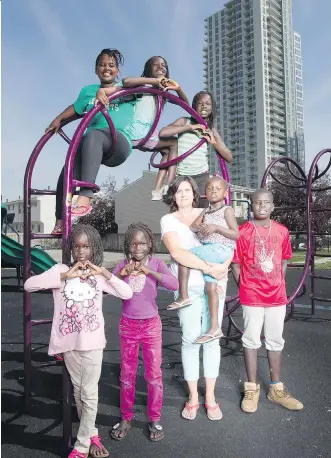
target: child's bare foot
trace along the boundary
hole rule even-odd
[[[84,216],[91,212],[92,208],[90,204],[91,199],[89,197],[85,196],[79,196],[76,202],[74,207],[72,209],[72,216]]]
[[[191,305],[192,303],[191,299],[189,297],[185,298],[183,298],[179,297],[177,301],[175,301],[167,307],[167,310],[174,310],[178,309]]]
[[[220,327],[216,328],[217,329],[211,327],[208,331],[200,336],[196,341],[197,344],[203,344],[209,342],[213,340],[219,339],[224,336],[223,335],[222,329]]]

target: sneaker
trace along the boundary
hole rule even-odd
[[[168,191],[169,187],[169,185],[164,185],[162,189],[162,195],[166,195]]]
[[[276,384],[269,384],[269,391],[266,397],[271,401],[277,403],[290,410],[303,410],[303,404],[292,396],[287,390],[282,383],[280,382]]]
[[[258,402],[260,393],[260,385],[255,383],[245,382],[244,385],[244,397],[241,404],[241,408],[244,412],[248,413],[252,413],[256,412],[258,406]]]
[[[163,196],[163,188],[159,189],[161,190],[153,190],[152,192],[152,196],[151,200],[154,201],[161,201]]]

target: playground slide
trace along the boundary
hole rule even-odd
[[[12,265],[14,268],[18,265],[23,265],[23,246],[14,240],[3,234],[1,236],[1,261],[7,265]],[[31,265],[32,271],[36,274],[40,274],[51,268],[56,262],[52,257],[42,250],[37,248],[31,248]]]

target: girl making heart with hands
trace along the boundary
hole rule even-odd
[[[24,288],[30,292],[47,289],[53,289],[54,311],[50,341],[48,353],[54,355],[61,353],[71,378],[80,424],[74,449],[69,453],[69,458],[105,457],[109,455],[102,442],[95,425],[98,403],[98,387],[105,344],[104,319],[102,311],[103,292],[113,295],[122,299],[130,299],[132,295],[131,287],[101,266],[103,261],[103,248],[100,235],[94,228],[89,225],[77,224],[73,229],[68,240],[67,249],[72,256],[74,263],[72,267],[62,264],[58,264],[42,274],[31,277],[26,281]]]

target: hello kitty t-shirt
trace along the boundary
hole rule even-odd
[[[241,304],[248,306],[270,307],[283,305],[287,304],[286,286],[282,268],[282,260],[286,260],[291,259],[292,255],[291,243],[288,229],[275,221],[271,221],[271,227],[269,233],[269,227],[259,226],[256,229],[252,221],[248,221],[239,227],[240,236],[236,243],[236,247],[234,255],[233,263],[241,263],[239,294]]]
[[[60,274],[70,269],[67,265],[57,264],[47,271],[40,275],[33,276],[26,281],[24,288],[30,292],[47,289],[52,289],[54,301],[54,311],[48,355],[52,355],[74,350],[81,351],[86,351],[105,348],[106,342],[104,328],[104,319],[102,309],[102,300],[103,292],[113,295],[121,299],[130,299],[133,293],[129,285],[112,275],[109,281],[100,275],[91,276],[86,279],[77,278],[61,281]]]

